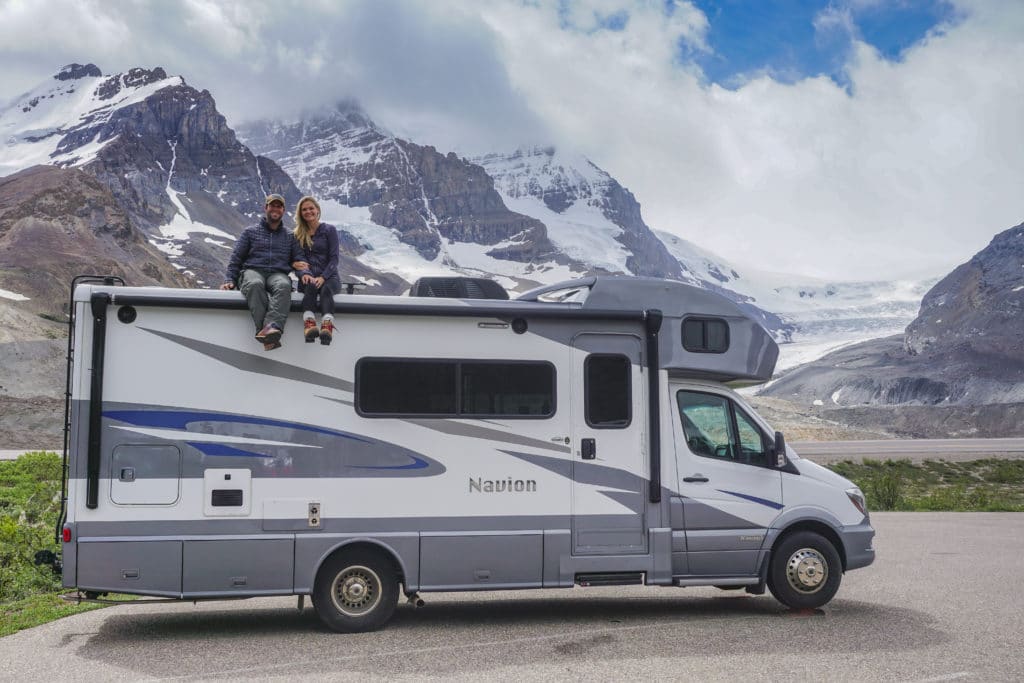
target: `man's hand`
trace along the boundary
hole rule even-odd
[[[292,263],[293,270],[300,271],[308,270],[309,266],[307,262],[301,261],[297,261]]]
[[[231,290],[235,289],[235,286],[233,282],[227,281],[229,282],[224,282],[220,287],[221,290]]]

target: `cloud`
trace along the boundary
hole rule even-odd
[[[946,271],[984,246],[993,234],[1024,219],[1019,189],[1024,178],[1024,42],[1024,5],[1008,0],[958,0],[957,23],[939,27],[889,61],[862,40],[855,23],[877,0],[833,2],[816,19],[821,38],[846,42],[843,88],[825,77],[774,79],[770,71],[751,74],[733,91],[708,84],[692,56],[709,53],[707,16],[684,0],[595,0],[587,2],[372,0],[290,2],[189,0],[178,3],[10,0],[0,5],[0,58],[4,62],[3,95],[11,97],[47,78],[66,62],[95,62],[108,74],[136,66],[161,66],[212,93],[231,124],[252,118],[294,116],[301,110],[353,96],[384,126],[416,141],[469,154],[551,141],[586,153],[636,194],[652,227],[674,232],[739,263],[837,279],[885,278]],[[42,26],[46,26],[47,41],[24,41]]]
[[[674,49],[680,36],[671,32],[654,7],[633,16],[617,35],[563,30],[549,7],[492,6],[484,16],[502,39],[503,58],[514,82],[560,140],[572,141],[637,194],[649,225],[679,234],[740,263],[831,278],[880,278],[946,271],[984,246],[995,233],[1024,219],[1019,187],[1024,175],[1024,158],[1011,158],[1024,142],[1024,45],[1021,41],[1024,7],[1018,3],[960,3],[963,21],[934,32],[921,43],[906,50],[897,63],[883,59],[868,45],[855,39],[847,66],[850,92],[823,77],[783,84],[763,75],[732,91],[709,85],[676,63]],[[835,15],[833,24],[842,24],[847,15]]]

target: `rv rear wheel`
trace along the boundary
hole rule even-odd
[[[842,570],[840,558],[832,543],[819,534],[808,531],[799,531],[783,538],[775,548],[770,563],[767,584],[772,594],[783,604],[794,609],[817,608],[829,602],[836,593],[840,585]]]
[[[398,579],[390,559],[372,550],[362,548],[350,551],[340,551],[325,561],[317,575],[313,595],[313,603],[319,617],[332,630],[349,633],[371,631],[382,628],[394,613],[398,596]]]

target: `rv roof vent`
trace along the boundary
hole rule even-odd
[[[484,278],[454,277],[424,277],[419,279],[413,284],[409,294],[416,297],[432,297],[470,299],[509,299],[508,292],[494,281]]]

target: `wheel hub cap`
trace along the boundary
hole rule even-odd
[[[797,551],[788,559],[786,570],[787,579],[792,588],[802,593],[814,593],[823,586],[828,576],[828,565],[824,557],[817,551],[811,548],[805,548]]]
[[[332,597],[338,610],[351,616],[357,616],[371,611],[379,601],[381,596],[381,583],[379,578],[369,567],[355,566],[346,569],[339,573],[335,579]]]

